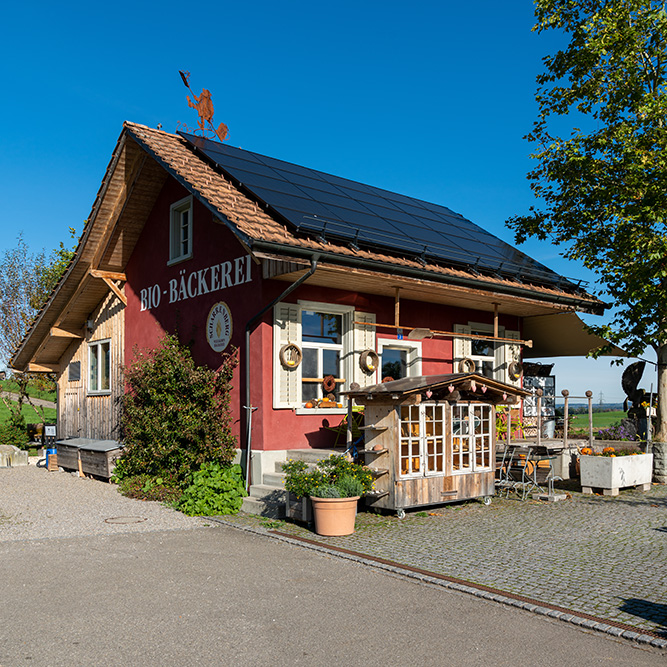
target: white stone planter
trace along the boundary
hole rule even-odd
[[[580,466],[582,493],[592,493],[595,488],[602,489],[604,495],[617,496],[621,487],[638,486],[643,491],[649,490],[651,485],[653,462],[653,454],[638,454],[640,455],[619,456],[613,457],[584,455],[580,456]]]

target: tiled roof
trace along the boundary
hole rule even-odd
[[[425,263],[414,257],[404,257],[381,250],[357,249],[350,245],[321,240],[292,232],[288,226],[265,211],[206,160],[195,152],[187,141],[180,136],[126,121],[125,126],[128,133],[175,178],[200,199],[212,212],[218,216],[245,242],[252,248],[254,242],[272,243],[284,246],[286,253],[290,249],[324,253],[328,256],[335,255],[341,258],[364,260],[382,264],[387,271],[392,266],[421,272],[425,278],[440,279],[455,278],[474,280],[482,288],[492,290],[505,287],[516,288],[539,297],[553,298],[568,295],[582,302],[582,309],[600,310],[604,304],[595,297],[573,287],[571,283],[562,287],[535,285],[505,277],[481,274],[475,271],[438,263]]]

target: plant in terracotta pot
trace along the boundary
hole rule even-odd
[[[312,502],[315,524],[317,534],[331,536],[353,534],[358,498],[373,488],[373,475],[369,468],[352,463],[340,455],[332,455],[327,459],[319,461],[314,469],[303,461],[289,461],[283,465],[283,470],[286,474],[285,489],[299,498],[309,496]]]

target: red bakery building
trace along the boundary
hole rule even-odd
[[[190,134],[173,134],[126,122],[116,146],[72,262],[10,362],[14,369],[57,373],[59,394],[58,437],[110,441],[119,440],[119,399],[124,389],[121,368],[131,362],[134,348],[154,348],[165,332],[174,332],[191,347],[196,362],[216,368],[233,345],[240,351],[233,396],[234,426],[242,450],[251,442],[254,480],[292,449],[324,447],[332,443],[332,430],[347,414],[345,391],[354,383],[363,387],[391,379],[472,372],[509,386],[520,387],[522,359],[587,353],[597,343],[585,334],[575,312],[601,313],[606,305],[583,289],[445,207],[295,165]],[[250,406],[254,408],[250,432],[246,426]]]

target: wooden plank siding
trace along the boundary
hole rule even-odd
[[[58,380],[59,401],[58,414],[58,438],[78,437],[105,440],[118,440],[120,436],[119,430],[121,401],[124,390],[124,385],[122,369],[124,361],[123,332],[124,328],[124,306],[115,294],[110,292],[89,318],[92,323],[92,328],[86,328],[85,340],[72,342],[60,360],[60,372]],[[110,393],[101,395],[89,395],[88,358],[90,343],[109,339],[111,360],[110,369]],[[81,366],[81,375],[78,381],[70,382],[68,378],[69,363],[79,361]]]
[[[365,461],[368,466],[379,471],[375,481],[375,489],[378,493],[378,498],[366,497],[366,503],[372,507],[390,509],[416,507],[494,495],[495,489],[495,443],[492,435],[491,466],[490,471],[455,473],[452,466],[453,456],[452,448],[451,411],[449,405],[446,411],[445,444],[444,450],[445,464],[443,473],[402,478],[400,468],[400,421],[397,403],[373,401],[365,406],[365,434],[366,444]],[[385,451],[370,452],[376,445]],[[402,404],[414,402],[409,399]]]

